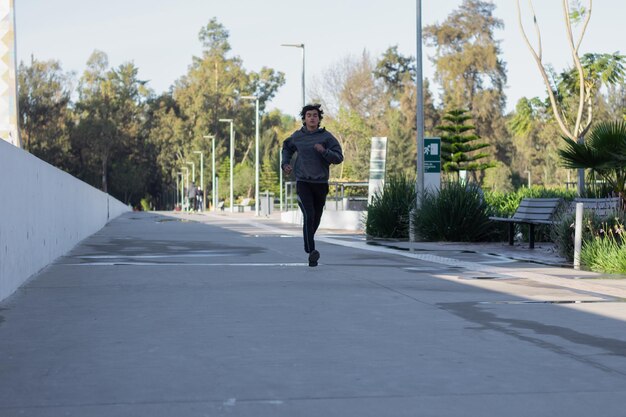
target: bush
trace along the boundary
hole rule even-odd
[[[144,211],[150,211],[151,209],[151,200],[149,196],[147,197],[145,197],[140,200],[141,210]]]
[[[573,262],[574,254],[575,213],[564,213],[556,217],[556,222],[551,231],[551,239],[555,244],[559,255]],[[601,226],[602,220],[596,216],[592,211],[585,210],[583,216],[583,224],[587,226],[583,228],[583,234],[582,238],[583,242],[590,241],[593,237],[592,230]]]
[[[366,231],[367,235],[374,237],[407,239],[409,235],[409,212],[415,206],[416,196],[415,185],[414,180],[402,175],[391,176],[386,182],[382,193],[376,192],[367,208]]]
[[[583,216],[582,240],[583,244],[591,242],[597,237],[604,237],[606,230],[610,231],[621,230],[626,219],[626,214],[621,210],[611,216],[605,217],[597,216],[592,210],[585,210]],[[559,254],[572,262],[574,255],[575,214],[576,213],[564,213],[557,217],[557,223],[553,226],[551,236],[556,245]]]
[[[474,184],[464,185],[458,182],[444,183],[439,193],[426,192],[414,217],[415,229],[420,239],[432,241],[487,241],[493,233],[492,223],[488,218],[490,214],[490,209],[479,186]]]
[[[626,247],[623,242],[624,230],[623,223],[618,222],[615,226],[611,226],[605,223],[601,228],[593,230],[593,237],[588,241],[583,242],[581,253],[581,265],[598,272],[623,274],[626,273]]]

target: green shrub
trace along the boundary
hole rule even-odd
[[[140,203],[142,211],[149,211],[151,210],[151,206],[150,199],[149,197],[145,197],[140,200]]]
[[[512,193],[492,192],[485,193],[485,199],[495,214],[493,215],[504,217],[508,217],[514,214],[523,198],[562,198],[567,201],[573,200],[576,195],[576,190],[554,189],[548,189],[544,187],[536,186],[529,188],[521,188]]]
[[[491,222],[488,218],[490,214],[490,210],[478,185],[472,184],[464,185],[458,182],[443,183],[438,193],[426,192],[422,198],[419,210],[415,212],[414,221],[416,233],[420,239],[431,241],[487,241],[493,233],[493,228]]]
[[[606,217],[602,217],[595,215],[593,211],[585,210],[583,215],[582,244],[590,243],[597,237],[603,238],[605,230],[620,230],[626,219],[625,213],[621,211],[612,216]],[[575,213],[563,213],[557,217],[557,223],[552,227],[551,236],[552,240],[556,245],[559,255],[573,262],[574,254]]]
[[[367,209],[366,232],[369,236],[384,238],[397,238],[404,239],[408,238],[409,230],[409,212],[415,206],[416,194],[414,180],[402,175],[392,176],[386,181],[382,193],[375,193]]]
[[[562,213],[556,217],[556,222],[551,229],[551,240],[555,243],[557,251],[559,255],[573,262],[574,254],[575,213]],[[596,227],[600,227],[601,220],[590,211],[586,210],[583,216],[583,224],[588,226],[583,228],[583,232],[582,241],[589,241],[593,238],[592,230]]]
[[[626,273],[626,246],[623,241],[624,231],[623,223],[616,224],[612,227],[605,223],[601,228],[595,229],[591,240],[583,242],[581,253],[581,265],[598,272],[623,274]]]

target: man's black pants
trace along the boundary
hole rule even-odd
[[[298,181],[296,187],[298,204],[303,214],[303,228],[304,248],[306,253],[312,252],[315,248],[314,236],[319,226],[329,188],[328,183],[314,183]]]

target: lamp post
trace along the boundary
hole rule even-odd
[[[202,192],[202,200],[201,209],[203,212],[206,206],[205,201],[206,203],[206,196],[204,195],[205,191],[204,186],[204,174],[203,169],[204,171],[203,162],[203,152],[201,151],[193,151],[193,153],[200,154],[200,185]]]
[[[416,0],[416,84],[417,89],[416,128],[417,153],[416,194],[416,208],[419,207],[424,190],[424,122],[423,99],[423,86],[422,63],[422,25],[421,0]]]
[[[219,119],[220,122],[230,123],[230,213],[234,212],[234,206],[233,185],[233,177],[234,143],[233,120],[234,119]]]
[[[185,166],[183,166],[182,169],[185,170],[185,174],[186,180],[185,179],[183,183],[187,185],[183,189],[183,194],[182,192],[183,200],[183,205],[184,205],[185,191],[185,189],[188,194],[189,186],[189,168]],[[181,206],[181,210],[182,212],[182,208],[183,206]]]
[[[212,143],[212,183],[211,181],[212,187],[212,200],[213,212],[214,210],[215,212],[217,203],[216,198],[217,197],[215,183],[216,185],[215,168],[215,139],[216,139],[215,135],[206,135],[202,137],[207,139],[211,137]]]
[[[301,79],[302,87],[302,104],[303,108],[306,104],[305,95],[305,47],[304,43],[300,43],[302,44],[281,44],[281,46],[288,47],[292,47],[301,48],[302,50],[302,81]]]
[[[183,207],[184,199],[183,201],[184,187],[184,175],[182,171],[178,171],[177,174],[177,186],[178,184],[178,176],[180,176],[180,194],[178,194],[178,186],[177,189],[177,194],[176,199],[178,200],[179,196],[180,198],[180,208],[182,212]]]
[[[255,100],[255,215],[259,216],[260,205],[259,202],[259,100],[257,96],[241,96],[242,100],[243,99]]]
[[[188,161],[187,164],[192,166],[192,181],[195,185],[195,163],[192,161]]]

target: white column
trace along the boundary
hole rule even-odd
[[[14,0],[0,0],[0,138],[18,147],[21,147],[21,143],[18,126],[18,112],[16,50],[15,29],[15,15]]]

